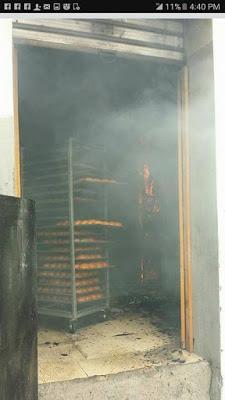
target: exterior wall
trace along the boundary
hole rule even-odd
[[[224,244],[225,230],[225,181],[224,177],[225,165],[225,120],[224,116],[225,104],[225,99],[224,95],[225,91],[225,53],[224,49],[225,27],[225,19],[213,19],[213,40],[214,62],[215,88],[215,101],[216,133],[216,156],[217,178],[217,202],[218,216],[219,262],[219,273],[220,285],[219,289],[220,297],[220,327],[221,349],[221,373],[224,383],[225,375],[225,248]],[[221,398],[225,400],[225,389],[223,384],[221,391]]]
[[[220,340],[219,301],[219,277],[218,254],[217,219],[216,186],[216,160],[215,135],[214,88],[213,52],[212,43],[212,25],[210,20],[194,20],[185,22],[185,31],[187,63],[189,71],[189,121],[190,143],[190,167],[191,223],[192,253],[193,299],[193,322],[194,352],[205,358],[212,364],[213,376],[211,391],[212,399],[216,400],[220,398]]]
[[[15,149],[14,140],[13,93],[13,68],[12,35],[12,25],[11,21],[7,19],[8,20],[0,20],[0,98],[0,155],[1,153],[0,162],[0,194],[11,195],[15,195],[14,180],[15,158],[14,147]]]
[[[12,130],[13,124],[13,117],[4,117],[0,116],[0,151],[1,155],[0,160],[0,194],[9,195],[14,195],[14,141],[13,128]]]

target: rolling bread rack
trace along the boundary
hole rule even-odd
[[[122,228],[122,222],[109,220],[107,186],[120,183],[107,176],[106,169],[106,155],[104,146],[84,145],[71,138],[67,144],[60,147],[56,146],[50,150],[26,159],[23,152],[23,187],[24,195],[36,201],[38,277],[38,310],[39,314],[64,318],[68,321],[70,331],[75,332],[77,320],[82,317],[99,312],[106,313],[110,306],[110,270],[113,266],[110,262],[109,250],[112,237],[110,232]]]

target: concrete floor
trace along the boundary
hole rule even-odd
[[[138,370],[147,367],[153,367],[171,364],[177,364],[192,363],[200,359],[196,356],[177,350],[179,346],[179,339],[175,336],[161,331],[156,317],[148,317],[144,314],[130,312],[114,314],[110,320],[86,327],[80,328],[76,334],[70,334],[63,331],[48,329],[40,329],[39,334],[39,344],[38,348],[39,358],[39,383],[46,383],[64,381],[101,375],[107,375],[120,373],[126,371]]]

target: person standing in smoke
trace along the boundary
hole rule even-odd
[[[159,205],[155,190],[155,182],[153,176],[151,175],[151,171],[149,165],[146,163],[144,163],[143,169],[144,187],[142,195],[143,201],[142,199],[143,205],[143,207],[146,213],[150,215],[159,213]]]
[[[142,183],[139,197],[140,217],[140,222],[142,233],[142,243],[140,269],[140,279],[143,287],[149,286],[158,286],[160,271],[160,251],[158,247],[159,226],[157,215],[159,214],[160,210],[156,188],[155,181],[152,175],[149,163],[145,161],[142,167],[141,175],[142,177]]]

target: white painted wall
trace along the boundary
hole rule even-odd
[[[0,194],[11,195],[15,195],[14,178],[15,161],[14,130],[13,105],[13,68],[12,33],[12,20],[8,19],[0,20]]]
[[[209,361],[212,369],[211,394],[211,400],[220,400],[221,373],[220,368],[220,324],[219,301],[219,282],[217,204],[216,183],[216,161],[215,128],[214,79],[213,47],[212,20],[186,20],[185,25],[185,45],[186,57],[189,75],[189,113],[188,117],[190,152],[190,192],[191,214],[191,233],[192,273],[193,337],[194,341],[193,346],[195,352]]]
[[[222,381],[225,382],[225,19],[213,19],[213,41],[214,63],[215,98],[215,115],[216,137],[216,160],[217,182],[217,202],[218,224],[219,267],[220,319],[220,331],[221,353],[221,369]],[[225,400],[225,387],[223,383],[222,388],[221,399]]]

